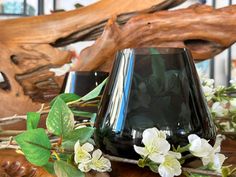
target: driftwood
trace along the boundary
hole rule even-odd
[[[97,40],[95,44],[85,49],[81,52],[75,65],[73,70],[92,70],[96,69],[109,70],[113,60],[116,51],[126,48],[149,47],[186,47],[190,49],[195,60],[204,60],[212,57],[226,49],[236,41],[236,25],[235,21],[236,15],[236,6],[231,6],[216,10],[211,8],[210,6],[200,5],[196,5],[187,9],[172,11],[165,11],[157,12],[152,14],[140,15],[131,19],[123,26],[118,25],[115,18],[111,19],[107,25],[101,37]]]
[[[69,62],[73,56],[73,52],[60,50],[55,46],[62,46],[80,40],[94,39],[101,34],[106,21],[113,15],[117,15],[121,24],[125,23],[128,19],[138,14],[152,12],[173,6],[184,1],[184,0],[123,0],[102,0],[96,4],[73,11],[55,13],[51,15],[14,19],[0,21],[0,72],[4,74],[5,83],[0,85],[0,96],[1,100],[0,109],[0,117],[6,116],[10,116],[14,114],[24,114],[29,111],[36,111],[40,106],[40,102],[47,102],[57,95],[60,91],[64,77],[55,77],[53,73],[49,71],[49,68],[57,67]]]
[[[96,69],[109,70],[113,61],[113,57],[116,51],[128,47],[155,47],[160,46],[183,47],[187,47],[192,51],[194,59],[203,60],[211,57],[215,55],[231,45],[236,40],[235,33],[235,26],[236,6],[231,6],[215,10],[208,6],[197,6],[182,10],[154,12],[163,9],[167,9],[184,1],[185,0],[146,0],[144,4],[143,1],[107,0],[102,0],[99,3],[73,11],[56,13],[52,15],[17,19],[5,20],[0,21],[0,52],[1,56],[0,65],[0,72],[4,74],[6,82],[0,85],[0,95],[1,99],[0,110],[0,117],[11,116],[14,114],[24,114],[28,111],[35,111],[39,109],[41,102],[47,102],[57,95],[60,91],[64,77],[57,77],[48,69],[60,66],[69,62],[74,55],[73,52],[60,50],[57,46],[63,46],[76,41],[98,38],[94,45],[84,50],[77,56],[79,59],[74,66],[73,70],[94,70]],[[102,33],[107,20],[112,16],[101,37],[98,36]]]

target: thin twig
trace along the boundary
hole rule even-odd
[[[15,115],[7,117],[4,117],[0,118],[0,126],[5,125],[7,125],[19,122],[23,120],[26,120],[27,119],[27,115],[19,115],[15,114]],[[42,104],[40,108],[37,112],[40,113],[44,112],[44,104]]]
[[[19,149],[19,146],[17,145],[0,145],[0,149]]]
[[[107,155],[108,154],[104,154],[104,158],[105,157],[112,161],[121,162],[133,164],[137,164],[136,165],[138,164],[138,160],[127,159],[119,157]]]
[[[5,130],[1,132],[0,131],[0,135],[3,136],[14,136],[22,133],[26,131],[23,130]]]
[[[25,115],[15,115],[13,116],[0,118],[0,126],[4,125],[8,125],[14,123],[24,120],[28,119],[27,118],[27,116]]]
[[[196,169],[190,168],[182,167],[182,170],[183,172],[194,173],[206,175],[215,176],[221,176],[221,174],[213,171],[205,170]],[[134,160],[122,158],[108,155],[104,155],[104,157],[108,158],[109,160],[119,162],[123,162],[132,164],[136,164],[136,165],[138,164],[138,160]]]
[[[183,172],[193,173],[198,174],[206,175],[215,176],[221,176],[219,177],[223,176],[219,173],[213,171],[205,170],[190,168],[182,167]]]
[[[232,121],[232,118],[228,117],[217,117],[213,119],[216,121]]]
[[[9,141],[11,137],[12,136],[8,137],[0,137],[0,142],[2,141],[6,142],[4,141]]]
[[[44,105],[46,104],[41,104],[41,108],[36,112],[41,113],[44,109]]]
[[[75,125],[75,128],[82,126],[84,126],[89,125],[93,127],[94,125],[94,123],[90,122],[82,122],[84,123],[79,123]]]

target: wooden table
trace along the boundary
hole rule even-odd
[[[16,151],[12,150],[1,150],[0,153],[0,177],[28,177],[32,176],[37,177],[53,177],[53,176],[49,174],[44,170],[41,168],[36,167],[27,162],[25,158],[21,155],[14,152]],[[156,177],[160,175],[158,175],[145,168],[145,169],[140,168],[136,165],[129,164],[125,163],[112,162],[112,172],[108,173],[92,173],[86,174],[86,177]],[[226,164],[232,164],[236,167],[236,141],[233,141],[228,139],[223,142],[222,148],[222,152],[229,158],[226,160]],[[192,162],[189,166],[194,166],[198,162]]]

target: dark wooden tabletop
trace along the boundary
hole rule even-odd
[[[39,177],[52,177],[52,175],[48,174],[46,171],[41,168],[36,167],[27,162],[23,155],[18,154],[13,150],[1,150],[0,153],[0,177],[32,177],[30,176]],[[86,174],[86,177],[156,177],[159,175],[154,173],[153,173],[149,170],[146,168],[143,169],[138,167],[137,165],[116,162],[112,162],[112,172],[108,173],[92,173]],[[222,148],[222,152],[228,157],[225,164],[231,164],[235,166],[236,166],[236,141],[233,141],[228,139],[223,142]],[[192,162],[187,165],[192,166],[196,166],[199,162],[195,161],[197,162]]]

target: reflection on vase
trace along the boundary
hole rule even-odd
[[[91,91],[97,86],[101,83],[108,77],[109,73],[105,72],[81,72],[76,71],[78,72],[71,72],[66,75],[65,78],[62,88],[61,93],[73,93],[81,97],[85,95]],[[84,106],[74,105],[74,106],[70,108],[75,110],[82,111],[83,111],[95,113],[97,112],[97,106]],[[89,122],[91,118],[79,116],[75,116],[75,120],[79,122]]]
[[[62,88],[62,92],[65,93],[72,93],[82,96],[86,95],[88,93],[101,83],[102,81],[108,77],[108,73],[106,72],[92,72],[94,71],[89,72],[79,71],[81,72],[76,71],[78,72],[71,72],[66,75],[64,83]]]
[[[207,139],[214,139],[215,135],[215,130],[205,101],[201,89],[196,71],[190,53],[185,49],[163,48],[143,48],[141,49],[126,49],[118,53],[113,68],[109,81],[104,92],[96,123],[96,129],[95,140],[99,147],[106,153],[117,156],[135,159],[139,157],[133,150],[133,144],[141,145],[142,134],[145,129],[155,127],[167,133],[169,142],[175,145],[183,145],[187,144],[187,135],[195,133]]]

